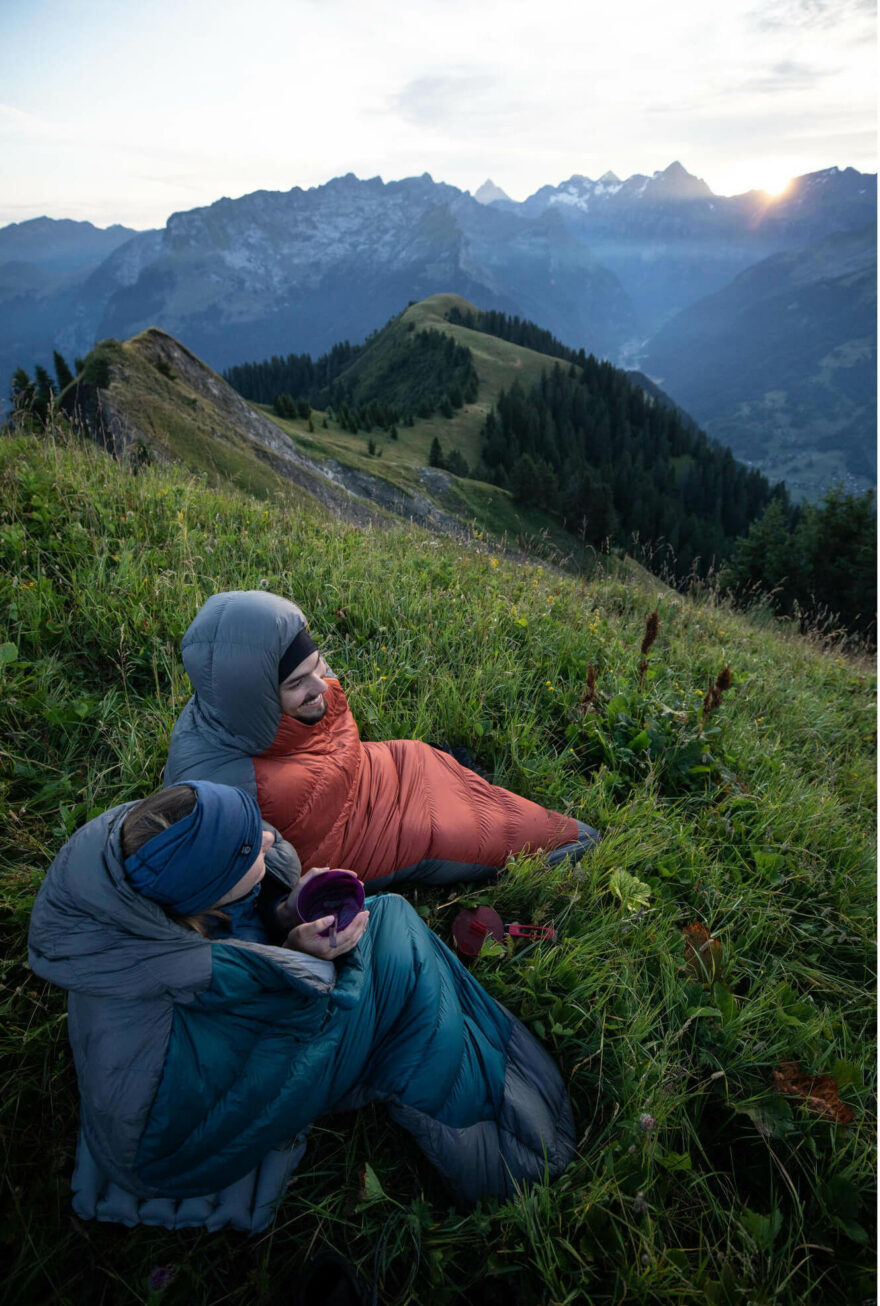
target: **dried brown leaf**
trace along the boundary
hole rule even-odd
[[[799,1100],[811,1112],[842,1124],[848,1124],[855,1119],[855,1112],[840,1099],[837,1082],[830,1075],[812,1075],[801,1072],[797,1062],[787,1062],[781,1064],[773,1073],[773,1080],[777,1091],[787,1097]]]
[[[706,926],[699,922],[694,922],[684,928],[682,932],[685,944],[685,962],[692,975],[700,981],[711,981],[720,977],[721,969],[721,943],[711,935]]]

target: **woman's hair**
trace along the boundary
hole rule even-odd
[[[158,833],[181,820],[194,809],[196,801],[196,791],[189,785],[177,785],[166,789],[158,790],[132,807],[123,819],[121,831],[121,845],[123,858],[129,858]]]
[[[123,819],[121,830],[121,851],[124,859],[130,857],[161,831],[180,821],[192,811],[196,802],[196,791],[189,785],[181,784],[157,791],[132,807]],[[229,923],[229,915],[219,910],[209,909],[195,915],[180,915],[170,911],[165,911],[173,920],[205,937],[209,937],[208,918],[213,917]]]

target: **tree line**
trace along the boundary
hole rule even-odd
[[[68,387],[83,370],[85,365],[82,359],[76,358],[73,372],[61,353],[55,349],[53,353],[54,381],[45,367],[36,364],[32,379],[23,366],[17,367],[11,379],[9,396],[14,416],[29,416],[45,424],[55,399]]]
[[[856,496],[837,486],[828,491],[821,503],[787,506],[781,498],[773,498],[762,515],[737,542],[721,576],[722,588],[744,605],[761,596],[780,615],[799,617],[803,625],[827,626],[829,622],[838,622],[848,631],[872,643],[876,642],[877,556],[876,500],[873,490]]]
[[[668,563],[677,577],[705,569],[729,555],[734,539],[745,532],[774,496],[789,504],[784,486],[771,487],[766,478],[736,462],[730,450],[713,443],[674,410],[648,396],[620,370],[589,355],[582,367],[554,365],[530,388],[516,381],[500,398],[484,423],[482,457],[486,478],[511,491],[515,501],[548,510],[596,546],[608,542],[631,550],[634,536],[641,542],[668,545]]]
[[[311,409],[332,410],[346,430],[368,432],[375,427],[388,431],[438,413],[450,419],[456,410],[477,398],[478,379],[470,351],[436,328],[417,330],[412,322],[403,325],[396,317],[381,330],[373,333],[363,345],[353,346],[346,340],[314,362],[309,354],[277,356],[260,363],[241,364],[227,369],[223,376],[246,400],[273,405],[279,416],[308,416]]]
[[[517,315],[510,316],[498,310],[463,311],[454,305],[445,316],[450,324],[459,325],[496,337],[545,355],[562,359],[582,367],[586,365],[587,357],[583,348],[576,350],[562,343],[547,330],[526,319],[522,319]]]

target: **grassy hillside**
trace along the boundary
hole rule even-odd
[[[387,1303],[575,1306],[626,1302],[848,1306],[873,1297],[874,1119],[873,847],[875,743],[873,668],[719,605],[711,594],[661,596],[659,633],[639,689],[640,642],[659,587],[642,573],[571,578],[403,527],[365,533],[287,498],[257,499],[154,465],[133,474],[94,448],[17,438],[0,441],[0,529],[2,780],[3,1031],[2,1166],[6,1177],[5,1300],[12,1304],[287,1304],[308,1253],[327,1242],[350,1254]],[[555,922],[559,943],[499,950],[474,962],[478,979],[544,1040],[567,1079],[578,1129],[578,1158],[555,1185],[464,1217],[453,1211],[425,1161],[378,1108],[320,1122],[272,1231],[257,1239],[82,1223],[71,1219],[68,1195],[76,1128],[76,1084],[65,1038],[65,1000],[26,969],[25,936],[31,900],[61,842],[89,816],[158,785],[170,729],[189,691],[177,649],[195,609],[216,590],[261,586],[297,598],[345,687],[366,738],[409,736],[467,744],[500,783],[598,825],[605,841],[586,864],[553,872],[523,857],[481,894],[508,920]],[[465,895],[421,890],[411,896],[445,941]],[[809,1076],[824,1075],[835,1118],[797,1094],[789,1062]],[[709,716],[703,699],[725,665],[734,681]],[[173,1267],[171,1286],[150,1293],[147,1277],[156,1266]],[[367,1165],[382,1185],[364,1188]]]
[[[127,460],[174,462],[216,484],[231,484],[265,499],[282,494],[302,506],[316,498],[337,514],[362,522],[371,516],[382,521],[388,511],[421,519],[408,500],[394,502],[395,491],[433,503],[455,520],[446,526],[501,537],[521,546],[524,541],[583,564],[589,560],[581,542],[543,511],[515,506],[509,493],[498,487],[428,470],[430,442],[438,433],[447,453],[456,447],[474,462],[479,452],[476,434],[497,393],[488,371],[473,412],[467,407],[449,421],[439,417],[400,427],[397,441],[377,429],[370,437],[377,452],[370,454],[367,434],[353,435],[320,410],[309,419],[279,419],[269,406],[247,404],[225,381],[166,333],[151,328],[128,341],[103,340],[87,357],[82,377],[61,396],[61,404]],[[405,334],[410,313],[442,313],[455,296],[440,296],[408,309],[396,327]],[[351,470],[356,501],[341,488],[346,479],[332,462]],[[522,357],[508,359],[511,372],[523,369]],[[479,342],[489,339],[476,332],[465,333]],[[530,362],[540,374],[540,354]],[[490,341],[508,351],[517,347]],[[450,333],[461,330],[442,323]]]
[[[233,416],[206,402],[203,387],[192,383],[201,379],[202,372],[222,384],[219,378],[180,346],[180,357],[191,359],[192,366],[184,370],[170,362],[162,345],[169,338],[152,328],[126,342],[104,341],[87,356],[85,377],[108,378],[109,384],[100,386],[102,406],[108,414],[107,422],[124,421],[137,455],[139,444],[161,460],[180,462],[189,471],[204,472],[212,483],[231,483],[258,496],[268,496],[278,489],[278,475],[257,456],[252,443]],[[61,402],[73,398],[73,393],[65,392]]]

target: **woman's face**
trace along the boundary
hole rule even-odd
[[[260,852],[256,860],[244,875],[214,906],[221,907],[225,904],[244,897],[258,883],[262,880],[265,874],[265,853],[274,845],[274,835],[269,831],[264,830],[262,836],[262,843]]]

